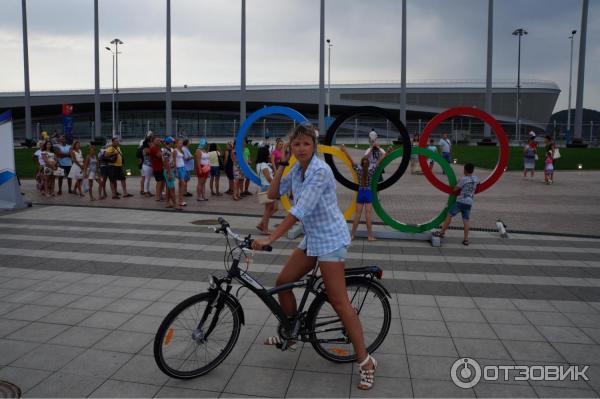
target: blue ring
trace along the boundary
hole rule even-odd
[[[259,119],[268,115],[277,114],[286,116],[298,123],[307,123],[309,120],[297,111],[291,108],[282,106],[268,106],[270,107],[265,107],[251,114],[241,126],[236,138],[235,147],[236,154],[240,168],[243,174],[254,183],[260,186],[261,185],[259,176],[250,168],[243,156],[243,148],[244,140],[251,125]]]

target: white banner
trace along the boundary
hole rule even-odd
[[[23,208],[27,206],[22,197],[16,174],[14,154],[13,129],[12,122],[12,115],[10,111],[0,114],[0,209],[14,209]]]

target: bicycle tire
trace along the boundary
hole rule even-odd
[[[353,277],[345,279],[349,298],[361,321],[367,352],[372,353],[382,344],[388,334],[391,322],[391,307],[385,292],[375,283],[365,277]],[[332,339],[327,337],[319,337],[320,332],[316,331],[326,324],[339,324],[339,333],[331,331],[331,335],[336,339],[348,338],[340,320],[328,301],[325,290],[316,297],[308,311],[308,326],[310,342],[319,355],[330,361],[338,363],[356,362],[356,355],[349,339],[347,343],[337,343],[330,345],[321,341],[323,339]],[[379,326],[374,334],[367,334],[371,322],[377,322]],[[365,310],[364,305],[369,295],[374,302],[372,306]],[[365,292],[365,296],[359,308],[356,307],[361,298],[358,294],[362,288]],[[371,313],[378,308],[380,308],[375,316]],[[361,313],[365,316],[371,312],[370,317],[361,317]],[[321,319],[327,321],[317,322]],[[354,300],[358,299],[358,303]]]
[[[160,370],[168,376],[179,379],[190,379],[206,374],[215,368],[228,356],[235,345],[239,336],[241,328],[240,314],[237,308],[239,304],[229,298],[225,298],[224,306],[219,314],[210,315],[206,321],[205,326],[215,317],[222,317],[223,323],[229,315],[222,312],[228,311],[230,315],[231,332],[226,334],[228,338],[224,347],[216,353],[214,358],[207,360],[208,352],[208,342],[225,342],[211,337],[219,329],[220,325],[213,329],[205,344],[198,343],[191,336],[204,312],[197,309],[193,310],[193,307],[204,303],[208,304],[211,295],[207,292],[195,295],[183,301],[170,311],[160,325],[155,336],[154,345],[154,358]],[[204,345],[206,365],[188,370],[181,370],[192,354],[185,355],[190,343],[182,344],[178,340],[185,338],[186,333],[190,333],[189,340],[192,344],[191,349],[193,353],[197,353],[199,345]],[[181,322],[181,334],[174,338],[174,323],[180,315],[183,315],[192,308],[192,316],[197,315],[199,319],[186,323]],[[179,354],[176,348],[170,356],[166,356],[165,349],[173,343],[175,348],[185,345],[183,353]],[[170,360],[178,361],[183,360],[181,367],[174,367]],[[200,366],[200,361],[195,361]]]

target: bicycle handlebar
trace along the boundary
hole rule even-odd
[[[247,238],[242,238],[237,234],[232,231],[228,222],[224,218],[220,217],[217,220],[221,226],[220,229],[216,229],[216,233],[223,233],[234,239],[245,248],[251,248],[254,240],[250,238],[250,234]],[[272,250],[272,245],[267,245],[262,247],[262,251],[271,252]]]

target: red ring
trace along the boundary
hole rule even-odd
[[[428,144],[428,138],[435,128],[447,119],[454,116],[465,115],[476,117],[490,125],[498,140],[500,148],[500,156],[497,164],[491,175],[479,184],[475,192],[478,193],[483,192],[497,182],[502,175],[508,163],[509,155],[509,143],[505,132],[497,120],[487,113],[477,108],[461,107],[455,107],[447,110],[437,115],[428,122],[420,136],[419,147],[426,148]],[[428,179],[430,183],[441,191],[452,195],[452,188],[438,179],[429,168],[426,157],[419,156],[419,162],[424,175]]]

